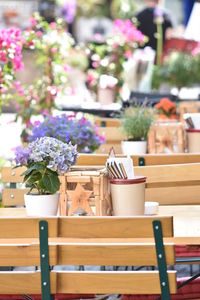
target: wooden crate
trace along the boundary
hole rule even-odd
[[[185,140],[184,131],[184,127],[182,123],[178,122],[156,122],[158,123],[153,124],[150,130],[148,137],[148,152],[151,153],[183,153],[184,151]]]
[[[92,215],[101,216],[111,215],[112,208],[111,204],[109,182],[106,170],[104,169],[89,170],[89,166],[87,169],[81,169],[80,166],[78,171],[76,167],[73,169],[75,170],[68,173],[64,176],[60,177],[61,184],[60,193],[60,215],[64,216],[68,215],[69,216],[79,214],[80,212],[84,212],[88,215]]]

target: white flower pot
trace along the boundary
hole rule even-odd
[[[27,216],[57,216],[59,198],[59,194],[57,192],[56,194],[48,195],[30,195],[26,194],[24,195],[25,203],[26,208]]]
[[[123,141],[121,142],[122,150],[123,154],[128,155],[141,154],[145,154],[147,151],[147,141]]]

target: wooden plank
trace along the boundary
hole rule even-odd
[[[2,202],[5,207],[14,206],[23,206],[24,204],[24,194],[25,194],[30,190],[28,189],[3,189],[2,192]]]
[[[4,183],[8,183],[6,182],[11,183],[9,182],[14,183],[22,183],[23,181],[23,176],[20,175],[27,169],[25,167],[21,167],[13,169],[12,167],[2,167],[2,182]]]
[[[171,187],[151,188],[147,188],[145,191],[145,201],[154,201],[159,202],[160,205],[191,205],[200,204],[200,185],[196,186],[187,186]]]
[[[195,181],[199,181],[200,179],[200,163],[196,163],[192,164],[170,165],[151,166],[139,167],[134,167],[135,175],[142,176],[146,176],[147,178],[147,183],[154,183],[175,182],[180,182]]]
[[[125,136],[119,128],[115,127],[102,127],[98,128],[98,133],[104,137],[107,143],[108,141],[110,142],[114,142],[112,141],[116,142],[118,141],[121,142],[125,137]]]
[[[0,265],[3,266],[39,266],[40,264],[40,255],[39,244],[37,245],[26,244],[10,245],[2,245],[2,242],[0,245]],[[56,250],[57,250],[56,246],[49,246],[49,251],[50,265],[56,265],[57,263],[57,254]]]
[[[9,218],[0,218],[0,238],[35,238],[39,236],[39,221],[45,219],[48,221],[49,235],[49,237],[56,237],[57,235],[58,223],[58,218],[54,217],[48,218],[19,218],[11,217]]]
[[[121,120],[120,119],[112,118],[98,118],[96,119],[95,120],[95,125],[96,125],[100,127],[104,127],[102,126],[109,127],[119,127],[121,123]]]
[[[160,219],[162,223],[163,236],[168,237],[173,236],[173,217],[159,217],[157,216],[153,217],[149,216],[141,217],[142,216],[134,217],[118,217],[112,216],[114,217],[68,217],[60,219],[59,226],[59,237],[87,238],[110,238],[121,237],[125,238],[136,237],[153,237],[152,221],[156,219]]]
[[[138,162],[140,157],[144,158],[145,160],[145,164],[146,166],[155,165],[164,165],[179,164],[196,163],[200,163],[200,154],[188,153],[178,153],[176,154],[150,154],[138,155],[130,156],[132,157],[134,166],[138,166]]]
[[[200,163],[200,154],[194,153],[178,153],[176,154],[149,154],[135,155],[131,156],[134,166],[138,166],[138,161],[140,157],[144,158],[145,160],[145,164],[146,166],[153,165],[160,165],[179,164],[196,163]],[[99,153],[97,154],[79,154],[77,162],[78,167],[79,166],[96,166],[101,166],[105,165],[106,161],[108,157],[108,154]],[[123,155],[117,155],[117,157],[126,157]]]
[[[0,272],[0,294],[41,294],[41,291],[40,272],[16,272],[12,271],[14,272]],[[56,273],[52,272],[51,271],[50,283],[51,287],[51,291],[52,293],[56,293]]]
[[[157,261],[155,247],[155,243],[149,244],[132,244],[134,243],[126,244],[117,243],[115,244],[110,244],[108,241],[108,244],[102,244],[98,243],[94,244],[75,244],[58,245],[58,265],[104,265],[108,266],[112,265],[123,266],[130,266],[135,265],[146,266],[148,265],[153,266],[157,266]],[[165,251],[167,263],[169,265],[174,265],[175,261],[174,250],[174,245],[165,245]]]
[[[138,271],[134,272],[113,272],[110,271],[106,272],[69,272],[57,273],[58,284],[57,289],[57,293],[90,293],[105,294],[109,293],[114,294],[160,294],[160,288],[159,275],[157,271],[153,272],[150,271],[146,272],[142,272]],[[170,289],[171,293],[176,293],[177,288],[176,279],[176,271],[169,271],[168,274]]]

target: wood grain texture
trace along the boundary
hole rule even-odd
[[[87,238],[110,238],[121,237],[125,238],[136,237],[153,237],[152,221],[155,219],[160,219],[162,223],[163,236],[168,237],[173,236],[173,218],[169,216],[170,217],[160,217],[156,216],[152,217],[151,216],[125,217],[111,217],[69,217],[60,219],[59,226],[59,237]]]
[[[40,258],[39,243],[38,245],[26,244],[20,244],[18,241],[18,245],[6,245],[4,246],[1,242],[0,245],[0,265],[3,266],[39,266],[40,264]],[[57,247],[55,246],[51,246],[50,248],[49,246],[49,251],[50,265],[56,265],[57,263]]]
[[[160,165],[179,164],[196,163],[200,163],[200,154],[188,153],[179,153],[175,154],[147,154],[137,155],[131,156],[133,163],[134,166],[138,166],[139,158],[144,158],[146,167],[147,166],[154,165]],[[102,154],[98,153],[100,154],[79,154],[77,162],[78,167],[79,166],[93,166],[101,166],[105,165],[106,161],[108,157],[108,154]],[[117,157],[126,157],[123,155],[117,155]]]
[[[58,281],[57,292],[60,293],[87,293],[108,294],[106,293],[115,294],[160,294],[160,285],[158,272],[150,272],[152,271],[144,272],[139,271],[133,272],[110,272],[72,272],[58,273],[57,276]],[[171,293],[176,293],[177,289],[176,282],[176,271],[169,271],[168,274],[170,289]]]
[[[62,245],[58,246],[58,265],[104,265],[108,266],[113,265],[122,266],[126,265],[127,266],[137,265],[144,266],[150,265],[153,266],[157,266],[157,261],[155,249],[155,244],[146,244],[132,243],[124,245],[119,243],[111,244],[108,241],[108,244],[87,244],[83,243],[83,244]],[[174,250],[174,245],[165,245],[165,251],[167,263],[169,265],[174,265],[175,261]]]
[[[2,192],[2,202],[5,207],[14,206],[20,206],[24,205],[24,194],[26,194],[27,193],[29,189],[3,189]]]
[[[0,218],[0,238],[35,238],[39,236],[39,222],[41,219],[45,219],[48,221],[49,237],[55,237],[57,236],[58,226],[58,220],[56,217],[48,218],[27,218],[13,217],[15,218],[9,217],[11,218]]]
[[[193,164],[169,165],[151,166],[139,167],[135,167],[134,172],[135,170],[135,175],[140,176],[146,176],[147,178],[147,184],[149,183],[153,183],[180,182],[186,183],[189,181],[195,181],[199,182],[200,180],[200,163],[195,163]]]
[[[14,272],[6,272],[0,273],[0,294],[41,294],[40,272],[16,272],[12,271]],[[52,293],[56,293],[56,273],[51,273],[50,283],[51,285],[51,291]]]
[[[25,167],[21,167],[14,169],[11,167],[2,167],[2,171],[1,169],[2,175],[2,182],[5,183],[11,183],[9,182],[16,183],[22,183],[23,181],[23,176],[20,175],[27,169]]]
[[[196,186],[183,186],[152,188],[148,188],[148,185],[145,192],[145,201],[154,201],[159,202],[160,205],[191,205],[200,204],[200,185]]]

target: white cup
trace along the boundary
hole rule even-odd
[[[158,209],[159,203],[157,202],[145,202],[145,215],[154,215],[158,213]]]

